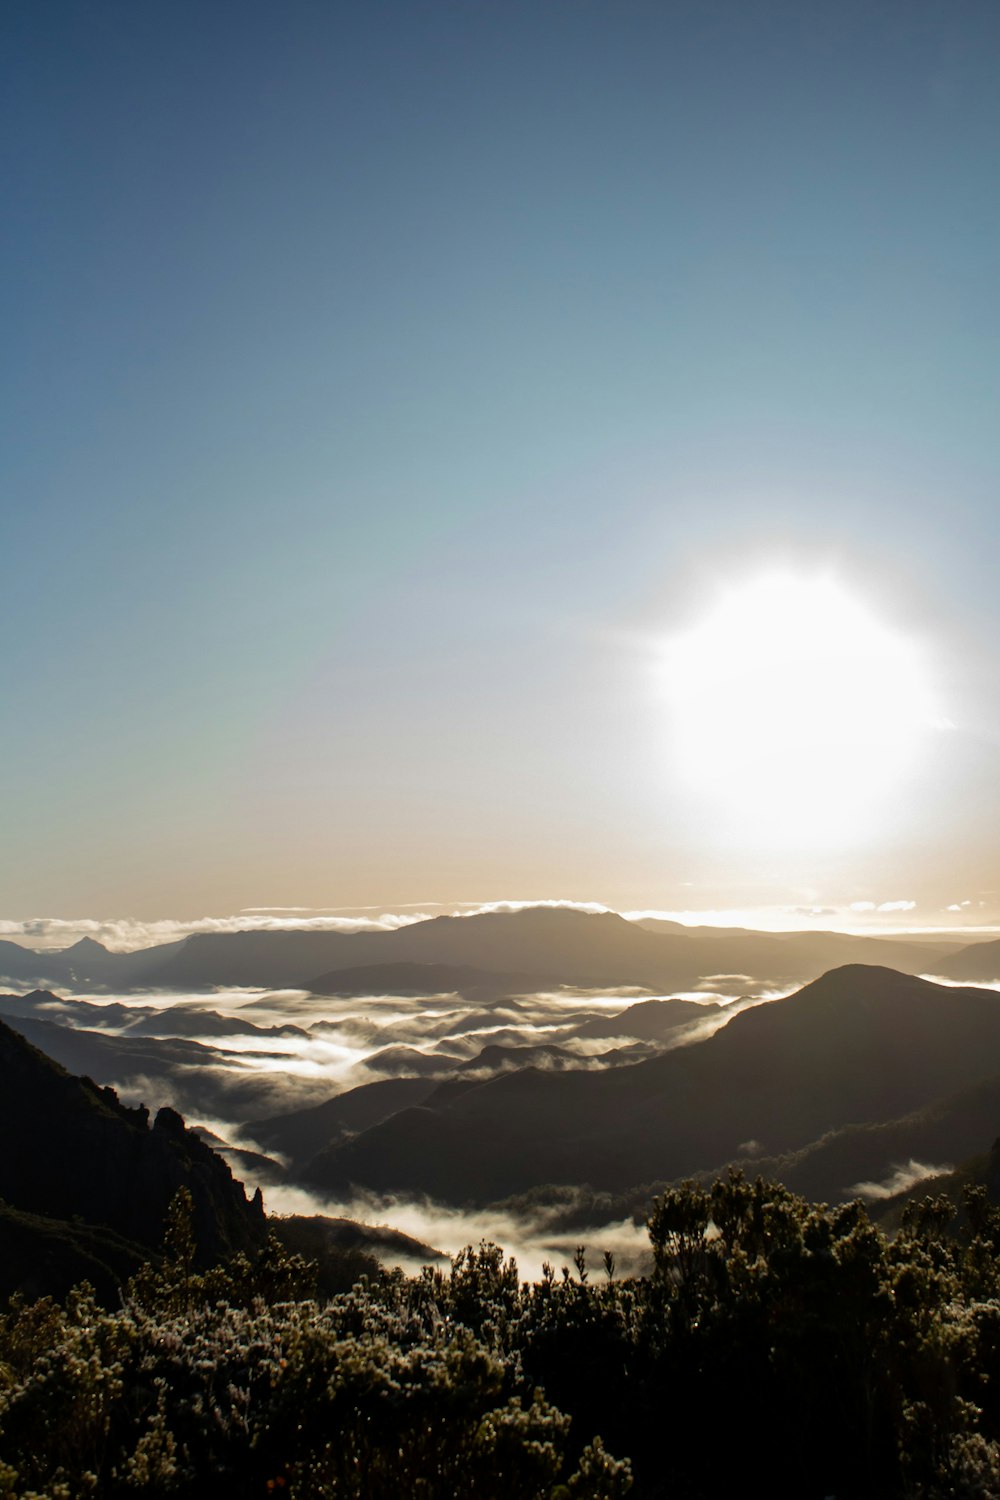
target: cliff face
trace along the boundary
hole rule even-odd
[[[71,1075],[24,1040],[14,1029],[0,1022],[0,1197],[17,1210],[58,1220],[82,1219],[88,1225],[101,1226],[139,1246],[159,1248],[167,1209],[178,1188],[186,1187],[192,1195],[199,1259],[206,1265],[238,1250],[254,1251],[266,1240],[265,1217],[259,1196],[250,1202],[224,1161],[186,1129],[180,1116],[170,1109],[161,1109],[151,1127],[147,1110],[125,1108],[112,1090]]]

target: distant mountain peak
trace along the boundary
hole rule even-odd
[[[829,970],[803,987],[797,995],[822,994],[831,991],[848,990],[854,994],[875,994],[883,995],[924,992],[928,994],[940,993],[942,987],[931,982],[886,966],[860,963],[849,963]]]
[[[84,936],[75,943],[62,950],[58,950],[62,956],[74,955],[81,957],[99,955],[106,958],[110,951],[103,944],[88,936]]]

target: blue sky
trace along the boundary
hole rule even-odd
[[[965,899],[992,921],[997,796],[996,589],[1000,12],[991,4],[642,3],[638,0],[347,4],[15,3],[3,14],[4,298],[2,691],[5,714],[4,911],[189,915],[250,905],[560,897],[669,908],[915,898],[925,919]],[[777,562],[803,576],[830,567],[884,619],[924,643],[952,737],[926,752],[907,799],[855,846],[767,855],[737,845],[668,776],[670,728],[648,680],[656,640],[683,626],[719,578],[737,581]]]

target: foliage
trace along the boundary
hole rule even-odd
[[[103,1310],[84,1286],[65,1301],[14,1305],[0,1323],[0,1497],[259,1495],[384,1500],[403,1495],[436,1500],[616,1500],[620,1497],[704,1497],[745,1489],[750,1475],[773,1496],[974,1497],[1000,1494],[1000,1216],[974,1189],[959,1222],[932,1200],[916,1205],[892,1241],[875,1228],[860,1205],[813,1206],[776,1185],[732,1174],[709,1187],[686,1183],[659,1196],[648,1219],[656,1272],[647,1280],[589,1275],[583,1246],[569,1266],[528,1286],[496,1245],[463,1250],[448,1273],[378,1275],[319,1304],[311,1266],[273,1242],[256,1260],[242,1257],[210,1272],[197,1269],[186,1200],[174,1202],[162,1268],[139,1273],[117,1310]]]

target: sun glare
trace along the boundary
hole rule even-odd
[[[666,688],[671,710],[675,774],[699,807],[710,833],[723,840],[751,841],[762,847],[835,847],[856,839],[884,816],[917,758],[922,733],[934,718],[924,666],[918,644],[884,624],[833,577],[801,578],[775,572],[729,589],[693,627],[670,638],[666,648]]]

